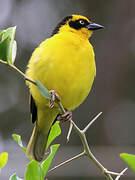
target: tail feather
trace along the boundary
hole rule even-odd
[[[36,123],[33,130],[32,135],[29,141],[26,152],[27,157],[31,157],[36,160],[40,162],[44,158],[46,147],[47,141],[49,133],[48,131],[48,134],[43,134],[43,132],[39,130],[37,123]]]

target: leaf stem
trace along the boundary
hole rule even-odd
[[[4,64],[10,67],[22,76],[24,80],[25,79],[27,81],[28,81],[36,85],[37,85],[36,82],[29,78],[21,71],[15,66],[13,64],[7,63],[7,62],[0,59],[0,63]]]

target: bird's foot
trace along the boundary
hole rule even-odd
[[[63,122],[69,121],[72,120],[72,112],[71,111],[67,111],[63,114],[58,116],[57,119],[58,121]]]
[[[56,101],[60,101],[59,95],[57,94],[55,90],[51,90],[49,91],[51,95],[50,103],[49,101],[49,107],[52,109],[54,106],[54,102]]]

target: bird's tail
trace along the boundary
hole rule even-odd
[[[26,154],[27,157],[31,157],[36,160],[40,162],[43,158],[45,154],[46,146],[49,133],[48,131],[48,134],[42,134],[44,133],[40,130],[39,129],[37,124],[36,122],[30,139],[27,147]]]

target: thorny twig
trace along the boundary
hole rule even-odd
[[[86,156],[91,160],[93,161],[93,162],[100,170],[105,176],[107,180],[113,180],[112,176],[110,175],[117,175],[117,178],[116,176],[115,180],[119,180],[119,179],[124,173],[127,169],[126,167],[121,173],[117,173],[109,171],[105,168],[103,166],[95,157],[91,151],[87,141],[85,133],[89,128],[102,113],[101,111],[83,130],[80,130],[74,122],[70,118],[70,126],[67,138],[68,141],[71,133],[72,128],[73,128],[75,132],[79,135],[80,138],[84,148],[84,152],[80,153],[81,154],[74,156],[76,157],[71,158],[60,164],[49,170],[49,172],[70,162],[81,157]],[[29,78],[21,71],[15,66],[11,64],[10,64],[5,61],[0,60],[0,63],[7,65],[20,74],[25,80],[30,82],[34,84],[35,85],[37,85],[36,82]],[[64,113],[66,112],[63,106],[60,101],[55,102],[58,104],[60,108],[62,113]]]
[[[75,156],[74,157],[67,160],[62,163],[61,163],[58,165],[57,165],[48,171],[49,172],[50,172],[56,169],[57,168],[62,166],[74,160],[84,156],[85,154],[85,152],[83,152]]]
[[[121,176],[122,174],[109,171],[105,168],[103,166],[95,157],[91,151],[88,144],[85,134],[86,132],[89,128],[97,119],[102,113],[101,111],[86,127],[82,130],[80,130],[77,126],[72,120],[71,118],[70,123],[71,125],[72,123],[72,126],[75,132],[79,135],[82,142],[84,148],[84,152],[81,153],[81,154],[85,153],[83,154],[88,157],[91,161],[92,160],[105,176],[107,179],[108,180],[113,180],[112,176],[110,175],[114,175]],[[74,157],[62,163],[61,163],[53,168],[49,170],[49,172],[56,169],[57,168],[62,166],[78,158],[79,158],[81,157],[77,155],[77,156]],[[65,114],[65,110],[63,106],[60,101],[57,101],[57,103],[59,106],[63,114],[64,112]],[[69,137],[70,132],[71,134],[71,129],[70,127],[69,132],[67,137]]]
[[[129,168],[126,168],[120,173],[119,174],[116,178],[115,180],[119,180],[119,179],[123,174],[124,176],[124,174],[127,170]]]

